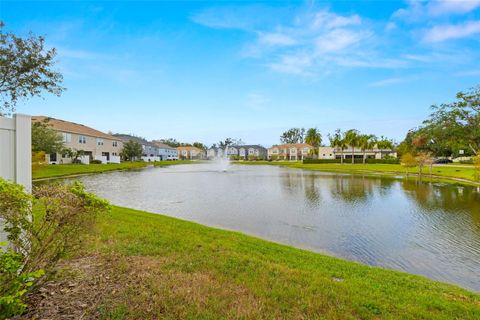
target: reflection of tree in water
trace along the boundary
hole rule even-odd
[[[331,176],[334,181],[331,190],[333,196],[338,197],[347,202],[365,202],[374,195],[374,191],[378,190],[381,195],[385,195],[395,181],[392,179],[388,179],[365,176],[351,175],[341,175],[339,176]]]
[[[287,192],[294,195],[298,193],[303,191],[307,200],[309,205],[315,206],[319,203],[320,199],[320,194],[315,183],[316,183],[316,179],[315,175],[303,172],[298,172],[292,171],[285,174],[283,179],[281,179],[282,185]]]
[[[426,182],[422,182],[406,179],[402,181],[402,186],[406,193],[410,198],[415,200],[417,204],[428,211],[439,210],[455,213],[462,211],[471,213],[472,219],[476,225],[480,226],[480,194],[474,187],[450,185],[448,184],[442,185],[438,185]]]

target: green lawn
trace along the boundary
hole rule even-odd
[[[236,162],[239,164],[246,164],[250,165],[261,164],[288,166],[288,167],[322,171],[335,172],[362,173],[379,173],[401,175],[406,175],[406,169],[398,164],[351,164],[347,163],[343,164],[304,164],[301,162],[275,161],[270,162],[266,161],[253,161],[251,162]],[[445,166],[434,166],[432,172],[433,177],[437,178],[456,179],[460,179],[475,182],[474,176],[475,170],[474,166],[468,166],[468,165],[456,167],[452,165]],[[417,174],[419,170],[418,167],[409,169],[409,174]],[[425,178],[429,176],[429,167],[423,169]]]
[[[115,263],[115,281],[121,283],[111,293],[106,292],[98,308],[103,319],[233,319],[480,319],[480,296],[456,287],[405,273],[370,267],[336,258],[272,243],[238,233],[220,230],[164,216],[114,206],[111,213],[100,218],[96,234],[91,241],[87,252],[99,252],[110,261],[108,265]]]
[[[182,160],[178,161],[170,161],[148,162],[139,161],[135,162],[123,162],[119,164],[91,164],[87,165],[79,164],[69,164],[47,165],[33,167],[32,172],[32,178],[36,179],[58,177],[73,175],[97,173],[119,170],[137,169],[152,165],[159,166],[175,165],[182,164],[191,163],[191,161],[185,161]]]

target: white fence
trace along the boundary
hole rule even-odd
[[[10,118],[0,117],[0,177],[24,185],[29,190],[31,190],[31,182],[32,178],[31,167],[31,117],[26,115],[17,114]]]
[[[31,163],[31,117],[26,115],[17,114],[12,118],[0,117],[0,177],[10,181],[24,185],[28,191],[30,191],[32,182]],[[3,231],[3,224],[0,219],[0,242],[6,241],[6,235]]]

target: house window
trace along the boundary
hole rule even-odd
[[[71,141],[71,134],[69,133],[62,133],[63,142],[66,143],[72,142]]]
[[[86,137],[81,135],[79,137],[79,143],[82,144],[86,144]]]
[[[309,149],[310,148],[306,147],[303,149],[303,153],[308,153]]]
[[[112,144],[113,147],[117,147],[118,146],[118,142],[117,141],[113,141]]]
[[[97,141],[97,145],[99,146],[104,145],[104,143],[103,139],[96,138],[98,139],[95,141]]]

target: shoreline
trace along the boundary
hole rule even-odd
[[[334,173],[345,173],[355,175],[360,175],[383,176],[395,178],[408,178],[406,179],[414,178],[418,180],[420,177],[418,172],[411,172],[407,175],[405,171],[396,171],[386,170],[384,171],[360,168],[360,169],[350,167],[350,164],[303,164],[302,162],[295,161],[289,162],[281,161],[283,162],[255,161],[250,162],[242,161],[236,161],[232,164],[245,165],[272,165],[297,169]],[[421,180],[431,182],[441,182],[453,184],[466,185],[476,187],[480,187],[480,182],[475,181],[459,177],[455,177],[442,175],[429,174],[428,171],[423,174]],[[351,166],[371,166],[371,164],[355,164]],[[463,166],[464,169],[474,169],[470,166]],[[377,164],[378,167],[384,164]],[[342,168],[343,165],[347,166],[346,168]],[[459,167],[451,167],[455,169]],[[439,167],[444,168],[444,165]]]
[[[90,313],[89,317],[109,318],[116,313],[124,314],[118,319],[153,319],[162,316],[174,318],[228,318],[263,319],[267,318],[338,319],[362,318],[415,319],[477,319],[480,314],[480,295],[472,290],[405,272],[370,266],[361,263],[266,240],[239,232],[220,229],[168,216],[113,205],[111,212],[99,217],[95,228],[81,252],[62,261],[62,276],[53,278],[47,285],[55,294],[44,296],[32,296],[33,305],[24,318],[55,318],[59,305],[70,314],[84,315],[86,304]]]

